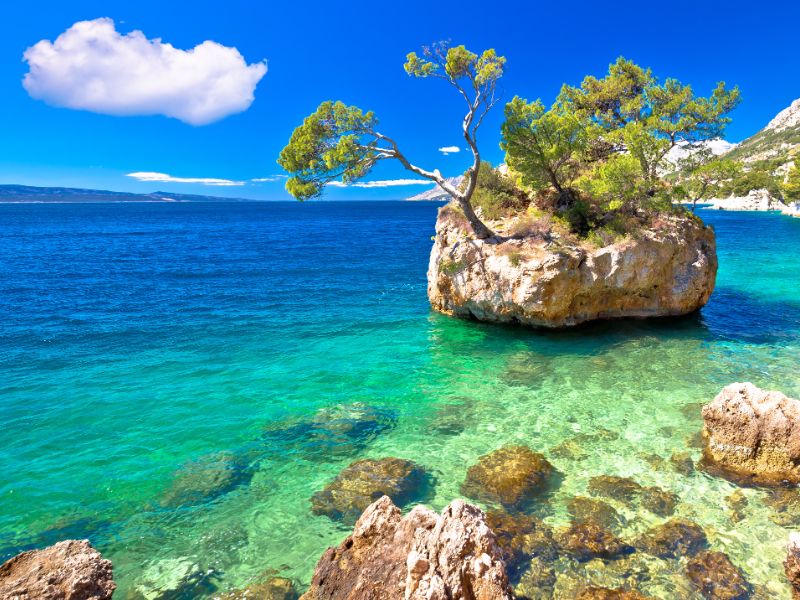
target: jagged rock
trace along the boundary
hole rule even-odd
[[[603,475],[590,478],[587,490],[592,494],[617,500],[624,503],[629,504],[638,497],[642,489],[641,485],[630,478],[610,475]]]
[[[311,418],[289,423],[272,423],[263,430],[262,438],[269,448],[282,452],[287,448],[300,452],[314,459],[325,460],[342,456],[349,456],[363,449],[378,435],[392,428],[396,423],[396,412],[387,409],[374,407],[360,402],[320,408]]]
[[[746,600],[752,594],[752,587],[738,568],[732,564],[728,556],[721,552],[709,551],[704,551],[689,560],[686,567],[686,574],[698,591],[708,600]]]
[[[736,481],[753,482],[768,485],[777,485],[785,482],[800,483],[800,401],[787,397],[778,391],[765,391],[749,383],[735,383],[725,387],[715,399],[703,408],[704,463],[706,468]]]
[[[113,582],[112,563],[101,556],[90,544],[87,540],[65,540],[43,549],[24,552],[8,560],[0,566],[0,598],[13,600],[110,600],[117,585]]]
[[[517,238],[474,239],[462,215],[449,205],[439,211],[428,271],[428,297],[433,308],[442,313],[481,320],[545,327],[565,327],[596,319],[681,315],[693,312],[708,302],[714,287],[717,267],[714,232],[696,219],[676,216],[664,217],[663,227],[643,231],[637,235],[601,248],[549,242],[547,236],[533,235]]]
[[[789,537],[789,542],[787,548],[787,555],[783,564],[785,573],[790,583],[793,600],[800,600],[800,534],[796,533],[792,533]]]
[[[405,518],[389,498],[384,496],[368,507],[357,521],[352,534],[336,548],[329,548],[317,564],[310,588],[301,600],[513,600],[500,550],[481,510],[460,500],[453,501],[440,515],[422,506],[416,506]]]
[[[674,493],[665,491],[658,487],[655,486],[651,487],[643,487],[641,493],[641,504],[643,508],[661,517],[671,516],[674,512],[675,508],[679,501],[679,497]]]
[[[685,519],[673,519],[660,525],[653,527],[640,537],[634,544],[636,548],[644,552],[660,558],[677,558],[683,556],[692,556],[707,546],[708,542],[704,531],[699,525]]]
[[[184,465],[176,474],[169,488],[165,491],[160,500],[161,507],[170,508],[175,508],[183,506],[190,506],[212,501],[226,494],[241,485],[248,483],[252,477],[252,471],[242,458],[230,452],[220,452],[201,457]]]
[[[567,528],[558,532],[556,538],[560,550],[580,561],[584,561],[596,558],[611,559],[632,552],[633,548],[618,538],[610,531],[597,523],[587,521],[585,522],[574,522]]]
[[[567,503],[567,509],[575,522],[583,523],[588,522],[594,522],[606,528],[613,528],[621,525],[623,520],[615,508],[601,500],[581,496],[577,496],[570,499]]]
[[[391,457],[379,459],[365,459],[354,462],[340,472],[338,476],[322,490],[314,494],[311,500],[313,513],[320,515],[326,515],[335,520],[341,520],[347,523],[354,523],[361,513],[376,500],[385,495],[401,506],[419,497],[425,486],[427,476],[423,468],[408,460]]]
[[[641,594],[639,592],[627,590],[620,588],[611,589],[591,586],[586,588],[577,596],[576,600],[647,600],[648,597]]]
[[[214,596],[214,600],[296,600],[298,596],[293,583],[290,579],[283,577],[271,576],[255,582],[243,589],[231,591],[223,594]]]
[[[498,502],[507,508],[520,509],[546,489],[553,467],[542,454],[537,453],[525,446],[507,446],[480,457],[477,463],[469,468],[461,490],[467,496],[486,502]]]

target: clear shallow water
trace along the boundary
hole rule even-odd
[[[71,205],[0,205],[0,558],[65,537],[89,537],[114,563],[121,599],[149,577],[164,581],[186,570],[198,571],[189,598],[239,586],[269,569],[306,584],[324,547],[338,543],[350,528],[310,513],[310,497],[355,458],[397,456],[421,463],[435,479],[426,502],[438,509],[457,496],[467,468],[482,454],[508,443],[524,443],[546,454],[564,478],[541,512],[553,526],[567,524],[566,500],[585,491],[589,477],[604,474],[624,475],[681,495],[677,513],[704,525],[713,548],[724,550],[769,597],[789,598],[780,563],[788,531],[772,522],[761,490],[748,489],[745,521],[732,523],[724,498],[737,488],[699,472],[683,476],[668,466],[653,468],[653,453],[667,459],[676,451],[700,452],[686,442],[700,427],[699,407],[729,382],[747,380],[800,398],[800,220],[771,214],[700,212],[717,230],[720,268],[715,295],[701,314],[675,320],[599,324],[564,332],[537,332],[454,320],[428,311],[425,274],[437,205],[398,203]],[[307,445],[290,425],[309,421],[319,409],[357,402],[396,416],[395,425],[362,444],[320,451]],[[186,462],[228,451],[246,463],[246,475],[232,482],[224,494],[189,507],[163,506],[164,495]],[[623,533],[627,538],[665,519],[616,506],[630,519]],[[679,597],[658,577],[642,589],[662,597]],[[551,452],[565,440],[576,452]],[[608,429],[619,436],[593,435]]]

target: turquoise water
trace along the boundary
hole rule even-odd
[[[780,563],[788,530],[774,523],[762,489],[746,489],[745,520],[734,524],[724,500],[736,487],[698,472],[682,476],[668,465],[655,468],[653,454],[667,459],[675,452],[700,453],[686,441],[700,429],[699,407],[729,382],[747,380],[800,398],[800,220],[772,214],[701,212],[717,231],[720,268],[715,294],[700,314],[680,319],[605,323],[562,332],[540,332],[459,321],[429,312],[425,276],[437,204],[381,203],[240,204],[0,205],[0,558],[67,537],[88,537],[114,564],[121,599],[190,575],[179,597],[202,597],[241,586],[264,571],[280,573],[305,587],[321,552],[345,536],[349,527],[310,513],[310,497],[355,458],[397,456],[421,463],[434,479],[426,503],[438,509],[457,496],[467,468],[482,454],[508,443],[523,443],[546,454],[562,475],[559,487],[538,511],[554,526],[568,523],[565,501],[585,491],[588,478],[602,474],[624,475],[681,495],[677,513],[704,526],[713,548],[723,550],[768,597],[789,598]],[[356,403],[381,412],[386,424],[362,435],[311,446],[303,434],[320,409]],[[209,456],[233,461],[230,479],[189,502],[171,502],[176,484],[187,480]],[[620,533],[629,537],[665,519],[618,506],[629,522]],[[660,597],[679,597],[666,562],[663,575],[644,584],[642,590]],[[566,441],[572,452],[552,451]]]

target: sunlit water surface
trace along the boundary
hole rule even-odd
[[[703,525],[713,548],[723,550],[768,597],[789,598],[781,566],[788,531],[772,522],[763,490],[748,489],[744,521],[733,523],[725,499],[736,487],[698,471],[679,475],[667,460],[675,452],[701,453],[689,442],[702,426],[698,407],[731,381],[750,381],[800,398],[800,220],[772,214],[701,212],[717,231],[720,268],[715,295],[700,314],[678,320],[613,322],[558,332],[539,332],[455,320],[429,312],[425,275],[437,204],[375,203],[0,205],[0,561],[21,550],[69,537],[88,537],[113,562],[121,599],[192,573],[182,595],[200,597],[238,587],[267,570],[292,578],[303,590],[323,549],[340,541],[350,528],[310,512],[310,497],[355,458],[394,456],[416,460],[434,477],[426,503],[439,510],[457,496],[468,466],[488,451],[510,443],[523,443],[547,455],[563,477],[557,490],[536,509],[554,527],[568,523],[565,501],[585,492],[588,479],[599,474],[621,475],[680,494],[677,513]],[[323,408],[360,402],[393,417],[392,426],[357,443],[321,451],[304,443],[297,427]],[[248,476],[221,493],[185,506],[165,506],[165,494],[186,463],[221,451],[245,463]],[[630,537],[665,519],[616,506],[629,520],[621,535]],[[678,597],[668,581],[656,577],[641,588],[659,597]],[[566,441],[572,452],[551,451]]]

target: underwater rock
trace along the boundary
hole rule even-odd
[[[510,576],[514,577],[524,562],[534,557],[551,562],[556,558],[558,550],[553,537],[552,528],[536,517],[519,513],[512,514],[497,509],[486,512],[486,523],[493,532],[498,545],[502,551]]]
[[[468,469],[466,478],[461,487],[462,494],[486,502],[497,502],[510,509],[521,509],[537,495],[546,489],[550,477],[553,472],[553,467],[542,454],[535,452],[526,446],[506,446],[480,457],[477,463]]]
[[[601,496],[617,500],[626,504],[630,504],[641,494],[642,486],[629,477],[624,477],[608,475],[602,475],[590,478],[587,490],[593,495]]]
[[[646,600],[649,598],[635,591],[626,590],[619,588],[614,589],[591,586],[584,589],[576,598],[576,600]]]
[[[756,483],[767,485],[780,485],[785,482],[800,483],[800,401],[787,397],[778,391],[765,391],[749,383],[735,383],[725,387],[702,411],[704,421],[703,436],[705,442],[704,453],[704,462],[710,471],[717,472],[737,482]]]
[[[800,526],[800,490],[793,488],[775,488],[767,493],[764,502],[774,510],[769,516],[770,520],[780,526],[785,527],[795,527]]]
[[[707,547],[708,543],[705,533],[699,525],[688,520],[679,518],[671,520],[650,529],[641,536],[634,544],[636,548],[648,554],[661,558],[678,558],[682,556],[692,556],[701,550]]]
[[[736,523],[742,521],[746,516],[744,510],[748,505],[748,501],[742,490],[737,490],[725,498],[726,503],[731,510],[729,516],[732,522]]]
[[[340,472],[338,476],[320,491],[314,494],[311,500],[313,514],[325,515],[335,520],[341,520],[349,524],[354,523],[361,513],[371,504],[385,495],[401,506],[419,497],[425,486],[427,478],[426,472],[412,461],[391,457],[379,459],[365,459],[354,462]]]
[[[676,452],[671,455],[670,462],[673,468],[677,473],[688,476],[694,472],[694,462],[688,452]]]
[[[686,568],[686,575],[706,600],[746,600],[752,594],[752,588],[742,573],[730,560],[725,553],[713,551],[703,551],[688,561]]]
[[[575,522],[583,523],[586,522],[594,522],[606,528],[612,529],[623,524],[623,519],[619,514],[614,507],[601,500],[580,496],[576,496],[567,501],[567,509]]]
[[[288,578],[271,575],[273,576],[266,576],[242,589],[228,592],[221,595],[215,595],[213,600],[297,600],[298,594],[292,581]]]
[[[658,487],[654,486],[641,488],[641,503],[642,507],[656,515],[664,517],[674,515],[675,508],[680,500],[678,496],[674,493],[665,491]]]
[[[552,563],[540,557],[534,557],[530,562],[527,568],[520,578],[519,582],[514,588],[514,597],[518,600],[551,600],[557,580],[556,572]]]
[[[434,419],[429,428],[433,432],[439,435],[447,436],[454,435],[459,435],[475,422],[475,403],[471,400],[458,403],[451,403],[445,404],[437,410]]]
[[[785,573],[790,583],[793,600],[800,600],[800,534],[795,532],[789,535],[789,542],[787,546],[787,555],[783,564]]]
[[[213,572],[204,571],[193,559],[186,557],[177,557],[150,561],[143,567],[141,576],[137,581],[133,590],[129,593],[128,600],[176,600],[186,598],[192,598],[209,594],[215,591],[215,585],[209,580]]]
[[[384,496],[369,506],[358,520],[352,533],[337,548],[329,548],[317,563],[310,588],[301,600],[512,600],[512,595],[500,550],[481,510],[460,500],[453,501],[440,515],[422,506],[416,506],[405,518],[388,497]]]
[[[386,409],[373,407],[361,402],[320,408],[310,419],[292,423],[274,423],[265,428],[261,437],[273,450],[282,451],[287,448],[292,449],[319,460],[328,460],[338,457],[351,455],[363,449],[378,435],[392,428],[396,423],[396,412]]]
[[[241,485],[248,484],[253,475],[252,471],[242,458],[230,452],[220,452],[201,457],[184,465],[176,473],[171,485],[163,494],[160,500],[160,506],[167,508],[176,508],[184,506],[191,506],[210,502],[226,494]]]
[[[586,522],[574,522],[567,528],[556,533],[556,539],[559,549],[580,561],[585,561],[595,558],[611,559],[632,552],[633,548],[615,536],[612,532],[595,522],[588,521]]]
[[[19,600],[110,600],[116,587],[114,582],[111,562],[103,558],[90,544],[87,540],[64,540],[44,549],[26,551],[8,560],[0,566],[0,598]]]
[[[449,205],[439,209],[435,237],[428,268],[428,296],[433,309],[450,315],[487,321],[521,324],[540,327],[566,327],[597,319],[683,315],[696,311],[708,301],[714,288],[717,268],[716,246],[713,229],[688,216],[662,217],[663,226],[600,248],[571,244],[563,240],[553,245],[540,237],[474,239],[462,216]]]

